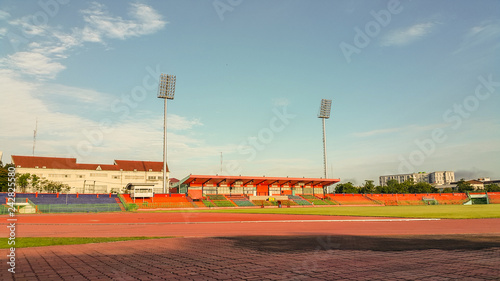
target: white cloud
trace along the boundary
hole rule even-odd
[[[8,12],[0,10],[0,20],[2,20],[6,19],[10,17],[10,14]]]
[[[12,55],[0,60],[0,64],[11,69],[18,71],[23,74],[34,75],[41,78],[55,78],[57,74],[65,68],[61,63],[55,62],[48,57],[42,54],[34,52],[18,52]]]
[[[82,39],[92,42],[101,42],[104,37],[116,39],[124,39],[131,37],[150,34],[156,32],[164,27],[166,23],[158,13],[152,8],[146,5],[138,3],[132,3],[128,13],[132,19],[128,20],[118,16],[113,16],[108,12],[103,4],[93,2],[91,8],[81,11],[87,25],[81,32],[83,36]]]
[[[495,48],[499,48],[498,40],[500,37],[500,21],[485,21],[480,24],[469,29],[465,34],[462,42],[459,47],[454,53],[455,54],[463,51],[480,45],[491,44]]]
[[[361,137],[368,137],[377,135],[384,134],[392,133],[400,131],[405,128],[390,128],[386,129],[380,129],[363,132],[354,133],[354,136]]]
[[[14,19],[7,22],[11,25],[15,26],[21,29],[25,36],[30,38],[34,36],[41,36],[49,34],[50,27],[46,25],[37,25],[32,23],[34,17],[30,16],[23,16],[25,17]]]
[[[385,36],[382,39],[381,45],[386,47],[391,46],[404,46],[412,43],[424,37],[430,33],[433,29],[435,25],[435,22],[428,22],[424,23],[421,23],[410,26],[410,27],[394,30],[390,32]]]
[[[40,79],[54,79],[58,73],[66,68],[58,60],[67,58],[70,51],[76,47],[82,46],[85,42],[89,42],[106,44],[105,38],[119,39],[123,40],[130,37],[135,37],[153,33],[163,28],[166,24],[161,15],[156,12],[152,7],[137,3],[130,4],[129,13],[131,19],[124,19],[119,16],[114,16],[109,13],[104,5],[94,2],[89,9],[82,11],[85,26],[81,27],[73,27],[69,33],[63,31],[63,27],[54,27],[46,25],[34,25],[32,17],[28,16],[7,21],[10,25],[19,28],[26,36],[34,41],[27,45],[27,50],[13,54],[6,58],[0,59],[0,63],[5,67],[9,67],[24,74],[32,75]],[[0,28],[0,38],[7,33],[7,28]],[[0,19],[9,17],[9,13],[1,12]]]

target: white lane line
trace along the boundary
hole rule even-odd
[[[273,220],[251,221],[221,221],[199,222],[191,222],[187,221],[183,222],[162,222],[140,223],[75,223],[25,223],[23,224],[36,225],[97,225],[155,225],[168,224],[172,225],[179,224],[226,224],[249,223],[289,223],[330,222],[401,222],[424,221],[438,221],[442,219],[436,218],[423,219],[358,219],[360,220],[353,219],[341,220],[337,219],[333,220]]]

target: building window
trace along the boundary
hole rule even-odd
[[[120,179],[120,176],[116,175],[112,176],[113,179]]]
[[[90,173],[90,177],[107,177],[107,174],[105,173]]]

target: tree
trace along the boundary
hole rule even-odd
[[[11,164],[7,164],[4,166],[1,161],[0,163],[0,191],[3,192],[7,192],[9,187],[8,186],[8,168],[14,165]]]
[[[338,184],[336,187],[336,192],[339,193],[358,193],[358,188],[357,188],[350,182],[346,182],[348,183]]]
[[[420,182],[414,185],[414,192],[411,193],[436,193],[438,190],[430,184],[426,182]]]
[[[403,183],[399,184],[397,191],[397,193],[406,193],[411,192],[411,191],[414,186],[414,179],[412,178],[406,179]]]
[[[452,193],[453,191],[453,189],[449,187],[445,187],[447,188],[444,188],[442,192],[445,193]]]
[[[457,184],[457,188],[459,192],[463,192],[472,191],[474,190],[474,188],[471,184],[467,182],[462,178]]]
[[[398,181],[394,179],[392,179],[387,182],[387,186],[386,193],[397,193],[400,188],[400,185]]]
[[[362,193],[373,193],[375,190],[375,185],[373,184],[373,180],[365,180],[365,181],[364,185],[360,188],[359,192]]]
[[[16,184],[20,191],[20,192],[25,193],[27,189],[30,184],[29,179],[30,181],[31,176],[29,173],[25,173],[23,174],[17,174],[16,177]]]
[[[70,189],[69,185],[60,183],[61,182],[57,182],[45,180],[42,182],[41,183],[41,189],[49,193],[59,193],[63,191],[66,192],[70,190]]]
[[[40,177],[36,176],[38,175],[32,174],[30,178],[30,183],[32,190],[37,192],[42,191],[41,185],[42,181],[40,181]]]
[[[484,187],[485,191],[490,192],[500,192],[500,186],[493,183],[491,183],[489,184]]]

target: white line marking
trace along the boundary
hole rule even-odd
[[[338,220],[340,219],[328,220],[273,220],[251,221],[220,221],[198,222],[192,222],[188,221],[180,222],[162,222],[140,223],[79,223],[25,223],[23,224],[36,225],[97,225],[152,225],[169,224],[173,225],[178,224],[224,224],[247,223],[293,223],[326,222],[324,223],[333,222],[400,222],[423,221],[438,221],[442,220],[438,218],[418,219],[360,219],[358,220],[354,219]]]

